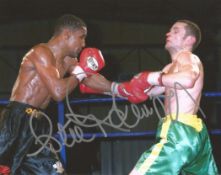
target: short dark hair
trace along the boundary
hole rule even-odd
[[[76,16],[70,14],[66,14],[64,15],[59,18],[58,19],[55,26],[54,31],[54,35],[57,35],[61,33],[63,29],[67,28],[72,30],[74,31],[79,29],[83,27],[87,27],[85,22],[83,20]]]
[[[189,20],[183,19],[185,20],[179,20],[176,22],[181,22],[186,24],[185,31],[186,29],[186,36],[192,35],[193,36],[196,38],[196,41],[194,45],[193,46],[193,51],[196,47],[197,48],[201,41],[201,31],[198,25],[195,23]]]

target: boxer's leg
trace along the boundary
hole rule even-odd
[[[182,153],[180,151],[179,147],[177,147],[176,142],[177,138],[173,137],[174,133],[177,133],[179,123],[172,123],[171,120],[164,120],[159,124],[158,129],[158,140],[156,144],[155,144],[148,150],[143,153],[130,174],[131,175],[158,175],[162,174],[169,175],[177,175],[179,172],[183,164],[183,160],[180,158]]]
[[[188,174],[199,175],[205,175],[203,174],[212,175],[219,175],[216,163],[213,156],[211,142],[206,128],[204,124],[204,127],[202,131],[201,132],[201,138],[203,138],[203,140],[199,143],[199,147],[201,147],[201,148],[198,154],[193,161],[192,161],[183,167],[184,172]]]
[[[24,175],[64,175],[64,169],[56,154],[52,153],[50,149],[44,148],[41,152],[36,155],[28,157],[27,155],[23,160],[22,163],[18,169],[17,169],[15,174]]]

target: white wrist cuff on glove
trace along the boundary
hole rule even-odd
[[[160,85],[161,87],[162,83],[162,72],[160,71],[158,72],[152,72],[148,75],[147,80],[148,83],[152,85]]]
[[[119,94],[118,88],[119,84],[115,82],[112,82],[111,85],[111,90],[112,94],[116,95],[120,95]]]
[[[76,66],[72,72],[71,73],[71,74],[76,76],[76,77],[79,81],[80,83],[86,76],[87,78],[87,75],[83,69],[79,66]]]
[[[114,95],[118,97],[124,98],[126,97],[124,97],[120,94],[118,89],[119,87],[119,83],[115,82],[112,82],[111,85],[111,91],[112,95]]]

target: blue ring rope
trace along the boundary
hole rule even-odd
[[[154,130],[148,130],[150,131],[133,132],[114,132],[106,133],[106,137],[103,133],[84,133],[83,137],[84,139],[88,139],[93,137],[98,138],[114,138],[131,137],[141,137],[154,136],[156,135],[156,131]],[[221,129],[212,129],[214,130],[210,130],[209,133],[213,135],[219,135],[217,136],[221,135]],[[67,138],[73,138],[74,136],[69,134],[68,133]],[[57,138],[59,138],[58,134],[55,134],[57,135],[53,135]]]
[[[81,99],[75,99],[68,101],[72,104],[90,103],[108,102],[111,102],[112,101],[112,97],[107,97],[105,98],[97,98]],[[216,91],[218,92],[212,91],[211,92],[207,92],[203,93],[203,96],[208,97],[221,97],[221,92]],[[7,105],[9,101],[5,99],[0,99],[0,104],[5,105]],[[123,102],[128,100],[121,98],[117,97],[114,99],[118,102]]]
[[[89,138],[93,137],[98,138],[105,138],[133,137],[150,136],[154,136],[156,133],[156,131],[145,131],[143,132],[118,132],[106,133],[106,137],[105,137],[103,133],[84,133],[84,138]],[[109,98],[99,98],[83,99],[79,99],[69,100],[70,104],[74,104],[91,103],[111,102],[113,101],[112,97],[107,97]],[[60,124],[64,123],[64,107],[63,109],[64,103],[62,102],[58,102],[58,120]],[[221,97],[221,92],[207,92],[202,94],[204,95],[202,96],[209,97]],[[66,156],[65,146],[62,146],[62,149],[60,153],[62,159],[65,165],[67,161]],[[217,129],[209,131],[212,135],[221,135],[221,129]],[[7,105],[9,101],[4,99],[5,100],[0,100],[0,104],[3,105]],[[122,102],[127,100],[120,98],[116,97],[115,100],[118,102]],[[71,137],[69,134],[68,137]]]
[[[97,103],[108,102],[112,102],[113,98],[111,97],[101,98],[97,97],[99,98],[95,98],[81,99],[74,99],[69,101],[71,105],[72,104],[76,104],[91,103]],[[203,96],[208,97],[221,97],[221,92],[217,92],[213,91],[215,92],[207,92],[203,93]],[[122,98],[116,97],[115,96],[115,101],[118,102],[124,102],[128,100]],[[164,97],[162,96],[161,96],[159,97]]]

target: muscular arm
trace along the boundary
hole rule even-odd
[[[95,74],[89,77],[84,79],[82,83],[91,88],[101,92],[110,92],[111,90],[111,82],[105,78],[105,77],[100,74]]]
[[[42,46],[38,47],[34,48],[33,52],[31,52],[29,56],[28,56],[33,63],[36,69],[36,71],[39,76],[44,83],[49,92],[51,96],[54,100],[58,101],[62,100],[65,96],[67,92],[68,89],[69,93],[75,88],[78,83],[78,81],[75,76],[71,76],[67,78],[63,79],[61,78],[57,69],[55,66],[55,59],[54,57],[48,48]]]
[[[159,86],[154,86],[154,87],[150,89],[147,93],[149,96],[157,96],[163,94],[165,91],[165,87]]]
[[[197,59],[192,57],[191,53],[188,52],[186,53],[187,52],[180,54],[178,59],[177,60],[176,66],[178,70],[176,71],[169,72],[163,75],[163,77],[162,81],[164,86],[173,88],[175,84],[175,83],[179,83],[182,86],[176,86],[177,89],[190,88],[192,88],[194,85],[196,81],[199,76],[200,72],[199,64],[197,60]]]

